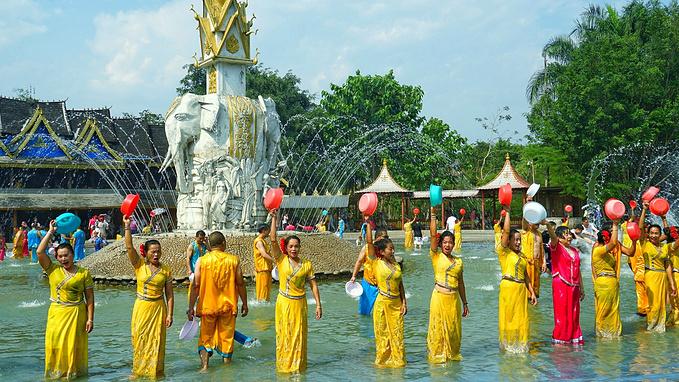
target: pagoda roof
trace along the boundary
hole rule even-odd
[[[512,165],[510,159],[508,152],[505,158],[504,166],[494,179],[486,184],[476,188],[479,190],[495,190],[508,183],[511,185],[512,189],[526,189],[531,185],[522,176],[518,174]]]
[[[36,108],[40,108],[46,120],[50,121],[51,129],[58,135],[66,136],[72,133],[66,113],[66,108],[65,101],[47,101],[25,100],[7,97],[0,97],[0,134],[5,135],[15,135],[21,132],[34,115]]]
[[[149,130],[151,139],[152,147],[157,158],[161,161],[165,156],[169,147],[167,139],[165,132],[165,126],[162,124],[154,125],[149,125]]]
[[[74,159],[70,151],[59,136],[57,134],[44,114],[43,109],[39,106],[35,108],[33,115],[20,131],[10,139],[7,145],[11,153],[8,153],[11,158],[23,159],[32,158],[70,160]]]
[[[102,108],[100,109],[67,109],[67,115],[69,119],[69,124],[74,134],[76,140],[86,126],[88,122],[92,120],[96,121],[98,130],[109,145],[118,139],[115,131],[113,121],[110,113],[110,109],[106,108]]]
[[[74,143],[78,153],[94,160],[118,161],[122,161],[121,155],[110,147],[103,135],[98,126],[99,122],[97,120],[88,118],[85,123],[85,126],[79,130]]]
[[[130,160],[151,160],[157,156],[153,148],[153,143],[150,135],[148,131],[148,127],[140,118],[114,118],[114,122],[116,134],[118,138],[118,142],[111,146],[119,152],[124,153],[123,158]]]
[[[382,168],[380,172],[377,177],[370,186],[355,192],[358,193],[368,193],[372,192],[377,193],[407,193],[409,194],[413,192],[404,188],[395,181],[388,170],[387,163],[386,159],[384,159]]]

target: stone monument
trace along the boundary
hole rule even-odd
[[[196,59],[195,66],[206,69],[207,94],[200,95],[188,93],[174,99],[165,116],[165,131],[168,142],[168,151],[160,170],[164,172],[171,164],[176,171],[177,201],[177,228],[181,230],[214,229],[249,229],[259,222],[265,221],[267,213],[262,204],[262,197],[267,188],[279,186],[279,174],[285,166],[280,150],[281,124],[273,100],[259,96],[257,101],[246,97],[246,70],[248,66],[256,64],[258,53],[251,59],[250,37],[254,32],[252,28],[254,16],[248,21],[246,14],[247,3],[234,0],[204,0],[202,16],[193,11],[198,24],[201,53],[200,59]]]

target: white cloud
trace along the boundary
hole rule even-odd
[[[101,14],[94,17],[95,33],[90,45],[95,58],[95,66],[101,69],[99,73],[93,73],[90,83],[96,90],[117,90],[123,92],[143,90],[150,91],[169,86],[174,88],[183,71],[182,65],[192,61],[192,55],[198,47],[197,34],[187,33],[197,27],[186,1],[177,0],[166,4],[157,9],[149,10],[133,10],[111,14]]]
[[[29,36],[46,32],[48,28],[43,23],[47,16],[46,12],[36,3],[31,0],[4,0],[0,2],[0,46],[11,44]]]

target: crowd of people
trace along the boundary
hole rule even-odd
[[[596,304],[596,336],[612,339],[621,335],[619,280],[623,254],[635,275],[639,314],[646,317],[648,331],[664,332],[667,325],[679,325],[679,300],[676,289],[679,278],[679,230],[662,216],[663,227],[645,222],[648,203],[644,201],[639,219],[632,213],[627,221],[612,220],[598,230],[587,220],[570,230],[567,218],[560,226],[544,220],[535,225],[524,220],[520,229],[511,225],[510,211],[505,211],[496,225],[496,251],[502,274],[499,287],[498,326],[499,348],[505,352],[522,353],[528,352],[530,329],[529,305],[537,305],[540,294],[540,273],[551,274],[554,323],[552,343],[580,347],[584,342],[579,318],[581,302],[585,297],[580,261],[582,256],[590,255],[592,260],[593,294]],[[275,304],[276,368],[281,373],[302,373],[307,367],[308,313],[306,290],[309,286],[316,304],[314,318],[322,319],[323,309],[312,263],[301,256],[302,240],[294,234],[278,239],[279,218],[277,210],[271,210],[271,224],[260,226],[253,244],[256,300],[269,302],[274,265],[278,271],[279,285]],[[223,233],[197,231],[195,240],[186,249],[186,264],[190,277],[187,319],[202,318],[197,346],[201,368],[207,370],[211,356],[219,355],[224,363],[232,362],[235,341],[245,337],[235,329],[237,316],[246,317],[250,309],[239,257],[227,252]],[[45,341],[45,375],[51,377],[70,377],[87,373],[87,335],[94,329],[94,298],[92,277],[87,270],[75,265],[75,249],[66,241],[56,246],[54,263],[46,254],[58,227],[52,221],[36,248],[36,257],[49,278],[51,302]],[[401,268],[394,256],[394,245],[384,228],[374,229],[367,215],[364,219],[365,239],[349,281],[354,282],[363,268],[362,293],[358,302],[360,314],[372,316],[375,342],[375,365],[379,367],[405,367],[404,326],[408,308]],[[135,271],[137,286],[131,324],[133,375],[152,377],[163,376],[166,331],[173,323],[174,311],[173,276],[169,268],[161,262],[162,248],[158,240],[148,240],[137,250],[133,245],[130,219],[124,218],[125,243],[130,263]],[[462,319],[470,313],[465,287],[463,258],[458,253],[460,238],[455,220],[439,233],[434,208],[430,210],[429,248],[434,282],[430,302],[427,347],[429,363],[442,363],[461,360]],[[622,227],[636,221],[642,233],[639,238],[628,236]],[[591,239],[592,247],[589,253],[581,253],[574,243]],[[414,246],[419,222],[414,218],[409,223]],[[665,307],[669,299],[669,315]]]

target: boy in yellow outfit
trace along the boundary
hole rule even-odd
[[[195,315],[202,318],[198,349],[201,361],[201,370],[207,370],[209,357],[215,352],[222,356],[224,363],[230,363],[232,356],[236,317],[238,313],[238,297],[242,301],[241,314],[242,318],[248,314],[247,295],[243,279],[240,261],[237,256],[224,252],[226,245],[224,235],[219,231],[209,234],[209,242],[212,250],[196,261],[194,276],[194,285],[190,296],[189,307],[187,312],[188,320],[192,321],[194,317],[194,305],[198,299]]]

